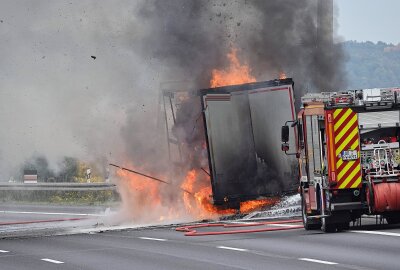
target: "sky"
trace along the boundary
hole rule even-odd
[[[345,40],[370,41],[376,42],[379,41],[396,44],[400,43],[400,32],[399,21],[400,1],[396,0],[333,0],[336,2],[338,9],[338,24],[337,29],[339,36],[342,36]]]

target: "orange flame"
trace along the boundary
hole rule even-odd
[[[243,213],[249,213],[256,210],[259,210],[266,206],[272,205],[278,201],[278,198],[269,198],[267,199],[255,200],[242,202],[240,205],[240,212]]]
[[[237,49],[233,47],[227,55],[230,63],[229,67],[225,70],[221,70],[213,69],[212,72],[212,78],[210,81],[210,85],[212,88],[222,86],[241,84],[245,83],[256,82],[256,78],[251,75],[251,71],[250,67],[246,64],[241,64],[237,56]]]
[[[282,79],[280,80],[285,79],[287,78],[287,76],[285,72],[280,72],[279,75],[279,79]]]
[[[210,185],[210,179],[203,172],[199,172],[192,168],[187,174],[181,186],[181,188],[188,191],[192,193],[184,192],[183,197],[183,202],[184,200],[186,210],[193,216],[199,218],[208,218],[212,217],[216,215],[221,215],[232,214],[236,212],[234,209],[227,209],[223,210],[219,209],[212,204],[211,199],[212,191]]]
[[[188,171],[181,181],[180,186],[174,185],[163,186],[159,183],[138,175],[119,170],[116,174],[121,177],[123,182],[120,186],[120,191],[123,202],[126,201],[130,206],[134,205],[132,216],[132,219],[145,218],[145,221],[152,221],[156,220],[161,221],[176,219],[188,214],[192,217],[199,219],[212,218],[221,215],[235,214],[238,211],[234,209],[220,209],[212,204],[212,193],[210,177],[201,170],[201,168],[196,168]],[[229,65],[226,69],[220,70],[216,69],[212,70],[212,78],[210,81],[210,86],[215,87],[255,82],[255,77],[251,75],[251,68],[246,64],[241,64],[237,56],[238,50],[233,47],[227,55],[229,61]],[[264,199],[262,200],[248,201],[240,203],[240,212],[247,213],[275,203],[277,199]],[[171,198],[171,194],[175,194],[178,188],[182,189],[182,198]],[[184,209],[177,207],[177,203],[180,205],[184,204]],[[200,146],[206,148],[205,142]],[[175,192],[165,192],[169,189]],[[281,78],[286,76],[283,72]],[[136,168],[132,166],[127,166],[130,168]]]

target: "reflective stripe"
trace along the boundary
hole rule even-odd
[[[355,177],[358,172],[360,168],[359,166],[356,166],[352,171],[348,177],[340,184],[339,188],[345,188],[348,183],[349,183],[352,179],[353,181],[354,175]]]
[[[338,119],[338,120],[337,122],[335,118],[335,121],[334,129],[336,132],[339,128],[347,118],[352,112],[352,110],[348,109],[344,114],[343,116]]]
[[[339,155],[344,148],[356,137],[358,137],[358,128],[357,128],[353,130],[350,134],[345,140],[336,150],[336,155]],[[358,141],[358,138],[357,139]]]
[[[335,143],[337,143],[343,136],[344,135],[345,135],[357,120],[357,115],[354,115],[346,125],[338,134],[335,138]]]
[[[345,174],[356,162],[357,161],[349,161],[346,165],[338,174],[338,180],[341,180],[342,178]]]
[[[351,187],[352,188],[356,188],[360,187],[362,182],[361,175],[360,176],[356,181],[355,181]],[[359,168],[360,170],[361,172],[361,167]]]
[[[339,189],[348,188],[358,188],[361,184],[361,175],[359,139],[358,118],[357,114],[350,108],[343,109],[337,109],[333,111],[334,119],[333,123],[334,127],[334,149],[330,148],[335,154],[335,160],[337,181]],[[356,150],[359,157],[355,160],[344,161],[340,156],[343,150]]]

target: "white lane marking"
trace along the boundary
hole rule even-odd
[[[240,251],[245,252],[249,250],[245,249],[231,247],[223,246],[217,246],[217,248],[222,249],[232,250],[236,251]]]
[[[0,253],[8,253],[9,251],[4,250],[0,250]]]
[[[56,264],[63,264],[64,262],[59,261],[51,259],[45,258],[44,258],[40,260],[44,261]]]
[[[400,233],[385,232],[377,231],[363,231],[351,230],[353,231],[349,231],[355,233],[371,234],[382,235],[389,236],[393,236],[400,237]]]
[[[106,216],[103,214],[96,214],[78,213],[67,213],[49,212],[39,212],[21,211],[0,211],[0,213],[7,214],[28,214],[47,215],[55,215],[74,216]]]
[[[137,237],[140,239],[146,240],[161,241],[167,241],[167,239],[154,238],[146,237]]]
[[[298,260],[311,262],[323,264],[330,265],[337,265],[338,263],[327,261],[320,260],[308,258],[298,258]]]

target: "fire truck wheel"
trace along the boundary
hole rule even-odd
[[[336,224],[332,223],[326,223],[326,218],[322,218],[322,224],[321,228],[323,232],[327,233],[331,233],[336,231]]]
[[[321,228],[321,224],[318,223],[318,222],[310,220],[308,217],[306,210],[306,203],[304,198],[302,195],[302,217],[304,228],[307,230],[316,230]]]
[[[337,229],[338,231],[342,231],[349,230],[350,229],[350,225],[349,222],[345,222],[343,223],[337,224]]]

